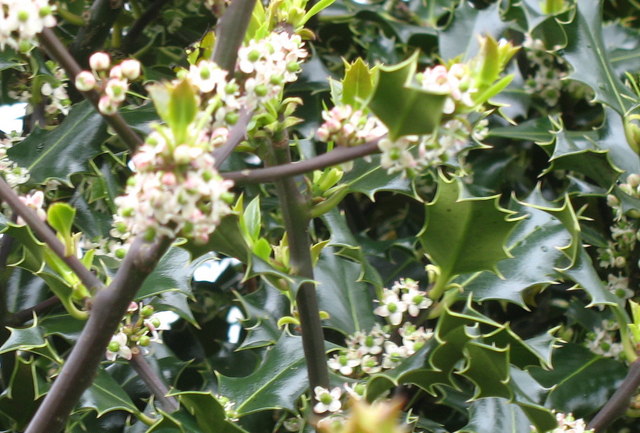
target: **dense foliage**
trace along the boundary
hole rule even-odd
[[[0,231],[0,432],[220,432],[441,433],[630,432],[639,427],[640,306],[636,303],[640,278],[640,34],[635,0],[383,0],[379,1],[235,0],[0,0],[0,104],[27,103],[23,130],[3,133],[0,149]]]

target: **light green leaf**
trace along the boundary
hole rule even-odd
[[[513,216],[514,212],[500,208],[497,196],[477,198],[460,198],[460,185],[456,179],[448,181],[441,175],[436,196],[433,201],[426,206],[426,218],[425,225],[419,236],[419,240],[432,261],[441,269],[443,280],[448,280],[458,274],[487,270],[495,271],[499,261],[510,256],[504,246],[510,233],[516,225]]]
[[[360,109],[364,102],[368,101],[374,90],[375,78],[375,68],[370,68],[361,58],[357,58],[353,63],[349,63],[345,62],[345,75],[342,81],[342,104],[350,105],[356,109]]]
[[[66,203],[60,202],[51,204],[47,211],[47,222],[57,231],[59,236],[65,245],[65,253],[68,257],[73,254],[75,246],[74,240],[72,237],[72,229],[76,210]]]
[[[392,66],[380,66],[377,85],[370,104],[371,109],[389,129],[389,138],[393,140],[406,135],[421,135],[431,133],[439,124],[444,103],[448,95],[430,92],[413,85],[412,81],[416,71],[418,52],[416,51],[412,56],[403,62]]]

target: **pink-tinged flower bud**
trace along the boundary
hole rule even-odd
[[[162,175],[162,179],[161,180],[163,185],[168,186],[172,186],[176,185],[177,182],[175,174],[171,172],[167,172]]]
[[[76,88],[80,91],[86,92],[91,90],[96,87],[96,79],[92,72],[86,71],[82,71],[76,76],[75,83]]]
[[[136,80],[140,76],[141,70],[141,66],[140,62],[134,59],[128,59],[123,61],[120,65],[121,71],[123,76],[130,80]]]
[[[123,73],[120,65],[117,65],[112,68],[111,69],[109,75],[110,78],[115,79],[121,80],[123,77]]]
[[[110,57],[107,53],[101,52],[97,52],[90,56],[89,62],[92,70],[96,71],[107,70],[110,65]]]
[[[118,106],[116,102],[111,99],[108,95],[103,95],[100,99],[98,105],[99,111],[103,114],[108,115],[112,115],[116,113]]]
[[[137,311],[138,307],[138,305],[136,302],[132,301],[129,305],[127,309],[127,312],[133,312]]]

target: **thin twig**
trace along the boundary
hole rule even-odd
[[[167,396],[169,390],[162,378],[157,375],[140,351],[134,348],[130,364],[149,388],[164,411],[171,413],[176,411],[179,407],[177,400],[171,396]]]
[[[47,244],[52,251],[62,259],[65,263],[78,277],[87,289],[93,292],[104,287],[102,282],[73,255],[66,255],[66,248],[51,229],[41,220],[34,211],[23,203],[20,198],[2,178],[0,178],[0,198],[10,206],[16,214],[22,218],[31,229],[41,240]]]
[[[84,391],[90,386],[107,347],[130,303],[148,275],[152,271],[171,244],[171,239],[161,238],[153,244],[145,243],[142,238],[137,238],[133,243],[108,289],[99,291],[93,299],[91,314],[70,355],[29,425],[25,433],[47,433],[61,431],[71,411]]]
[[[75,78],[82,70],[80,66],[76,61],[69,53],[66,48],[51,29],[46,28],[39,34],[39,39],[42,46],[46,49],[47,53],[61,65],[69,77],[71,82],[74,82]],[[96,90],[91,90],[86,92],[80,92],[86,99],[90,101],[95,108],[129,148],[133,150],[141,145],[143,141],[131,127],[126,122],[119,113],[112,115],[105,115],[101,113],[98,108],[98,103],[100,96]]]
[[[89,16],[85,25],[78,32],[70,48],[71,55],[81,63],[86,66],[88,65],[88,58],[91,53],[103,47],[104,43],[111,33],[111,29],[122,9],[122,2],[110,0],[95,0],[89,9]]]
[[[134,46],[137,39],[142,33],[145,27],[151,23],[159,14],[165,4],[170,2],[172,0],[157,0],[132,24],[122,42],[122,48],[125,53],[130,53],[134,51]]]
[[[243,109],[242,108],[237,122],[231,129],[225,143],[221,146],[213,151],[213,156],[215,160],[215,166],[217,170],[222,163],[226,160],[236,147],[246,138],[247,130],[247,126],[252,117],[252,113]]]
[[[378,143],[380,139],[376,139],[355,147],[341,147],[315,157],[300,162],[284,164],[263,168],[222,173],[221,176],[237,183],[259,183],[272,181],[305,173],[318,169],[322,169],[352,160],[356,158],[379,153]]]
[[[597,432],[603,431],[610,424],[628,409],[630,400],[640,385],[640,360],[637,360],[630,364],[628,372],[622,384],[611,397],[604,406],[595,416],[588,425],[588,429],[593,429]]]
[[[60,300],[57,296],[53,296],[33,306],[17,312],[10,316],[6,322],[6,326],[15,327],[23,325],[26,322],[33,319],[33,314],[39,315],[50,310],[54,307],[60,304]]]

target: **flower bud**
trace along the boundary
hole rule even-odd
[[[627,183],[633,188],[638,188],[636,187],[640,186],[640,175],[638,174],[632,173],[634,174],[630,174],[627,178]]]
[[[117,103],[111,99],[108,95],[103,95],[100,99],[98,105],[99,110],[102,114],[109,115],[114,115],[117,111]]]
[[[82,71],[76,76],[75,83],[76,88],[80,91],[86,92],[91,90],[95,88],[97,83],[95,77],[92,72],[86,71]]]
[[[140,75],[141,71],[141,65],[139,61],[134,59],[128,59],[123,61],[120,65],[121,71],[123,76],[128,79],[132,81],[137,79]]]
[[[145,347],[150,345],[151,341],[150,337],[146,335],[144,335],[140,337],[138,343],[139,345]]]
[[[91,56],[89,60],[90,66],[92,70],[97,71],[107,70],[110,65],[110,57],[107,53],[101,52],[96,52]]]
[[[153,314],[155,310],[153,306],[149,305],[145,305],[141,310],[141,315],[144,317],[149,317]]]
[[[108,350],[115,353],[119,351],[120,349],[120,344],[116,341],[111,341],[108,346]]]

